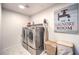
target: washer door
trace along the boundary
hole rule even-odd
[[[29,29],[28,34],[28,45],[34,48],[35,48],[34,43],[34,34],[32,29]]]
[[[33,42],[33,33],[31,29],[29,32],[28,38],[29,36],[29,40],[32,44]]]

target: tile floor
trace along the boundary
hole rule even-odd
[[[2,55],[32,55],[24,48],[23,47],[21,44],[17,44],[17,45],[10,47],[4,50],[3,49]],[[43,52],[39,55],[45,55],[47,54]]]

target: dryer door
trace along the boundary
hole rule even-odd
[[[32,47],[33,48],[35,48],[34,41],[34,34],[32,29],[29,29],[28,34],[28,45]]]
[[[33,34],[32,30],[29,30],[28,36],[30,44],[31,43],[33,43]]]

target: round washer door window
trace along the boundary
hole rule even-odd
[[[33,41],[33,32],[31,30],[29,33],[29,37],[30,41]]]

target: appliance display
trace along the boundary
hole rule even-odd
[[[38,24],[37,25],[31,25],[30,27],[25,27],[25,28],[23,28],[24,31],[23,31],[23,45],[31,54],[36,54],[36,55],[40,54],[44,50],[44,28],[43,25],[38,25]],[[26,45],[25,45],[26,44]],[[28,46],[28,47],[27,46]],[[27,48],[26,47],[27,47]]]

